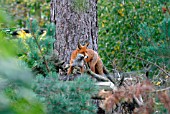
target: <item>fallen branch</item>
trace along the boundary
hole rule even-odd
[[[89,69],[88,68],[87,73],[88,73],[93,77],[97,79],[99,81],[108,81],[110,80],[105,77],[97,74],[93,72]]]
[[[103,66],[103,70],[106,77],[99,75],[91,71],[91,70],[86,62],[84,61],[87,71],[86,69],[87,74],[88,73],[99,81],[108,81],[113,83],[111,84],[115,84],[115,83],[111,77],[109,73],[109,72],[105,66]]]

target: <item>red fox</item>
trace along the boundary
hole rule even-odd
[[[70,62],[70,66],[67,73],[68,75],[71,74],[71,73],[73,69],[73,65],[76,58],[78,54],[80,54],[84,55],[84,59],[86,63],[87,62],[90,68],[94,73],[102,75],[104,74],[103,64],[102,61],[99,56],[98,53],[91,49],[89,49],[87,48],[89,44],[90,43],[86,43],[83,47],[79,42],[78,44],[78,48],[72,52]],[[81,68],[81,73],[85,72],[84,71],[84,69],[82,66]]]

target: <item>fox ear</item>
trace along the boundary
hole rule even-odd
[[[88,41],[85,45],[87,48],[89,44],[89,43]]]
[[[78,49],[81,49],[82,47],[83,46],[79,43],[81,42],[78,42]]]

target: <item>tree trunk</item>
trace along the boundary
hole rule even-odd
[[[98,43],[98,34],[97,15],[97,0],[83,0],[81,1],[86,1],[86,6],[84,9],[80,8],[79,10],[76,10],[76,7],[80,7],[75,5],[76,1],[82,2],[80,1],[82,0],[51,0],[51,22],[54,22],[56,25],[56,41],[54,45],[55,52],[58,54],[60,59],[66,61],[64,62],[68,63],[70,59],[71,52],[77,48],[78,41],[80,41],[81,44],[85,44],[83,43],[88,42],[90,43],[89,48],[93,49],[93,50],[97,51],[98,47],[97,45]]]

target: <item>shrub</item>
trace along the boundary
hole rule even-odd
[[[93,104],[92,103],[91,99],[92,95],[96,94],[98,89],[97,88],[94,84],[94,81],[87,76],[85,75],[78,78],[73,81],[64,81],[66,82],[60,81],[58,80],[59,76],[55,73],[49,73],[49,74],[45,79],[42,75],[38,75],[36,78],[35,87],[34,85],[34,90],[41,102],[42,102],[46,105],[48,114],[69,114],[67,113],[74,114],[92,114],[96,113],[96,106]]]

